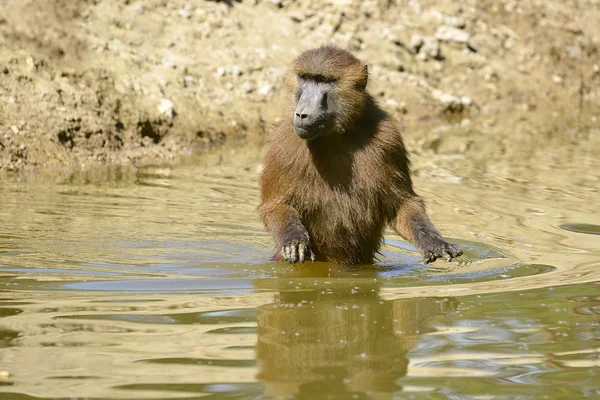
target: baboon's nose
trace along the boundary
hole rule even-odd
[[[297,123],[302,126],[304,125],[308,125],[312,124],[312,120],[315,114],[313,108],[307,105],[303,105],[305,106],[298,107],[296,111],[295,112],[295,117],[296,123]]]

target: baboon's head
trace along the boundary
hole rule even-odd
[[[293,123],[295,133],[302,139],[310,140],[337,132],[342,132],[355,121],[362,110],[364,103],[364,96],[368,78],[368,71],[367,66],[347,51],[334,46],[324,46],[303,52],[294,62],[288,76],[288,86],[294,94]]]

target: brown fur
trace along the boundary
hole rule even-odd
[[[282,260],[279,249],[294,240],[307,241],[317,260],[349,264],[371,264],[381,243],[385,224],[392,224],[400,235],[414,243],[427,255],[428,248],[444,242],[427,217],[422,200],[413,191],[408,158],[401,136],[392,118],[379,107],[365,89],[368,75],[366,65],[344,50],[329,45],[305,52],[294,62],[285,83],[293,98],[296,75],[317,79],[336,79],[334,94],[338,108],[334,133],[308,141],[295,136],[293,126],[293,112],[289,112],[274,128],[270,136],[262,174],[260,178],[261,194],[260,216],[275,239],[278,251],[274,259]]]

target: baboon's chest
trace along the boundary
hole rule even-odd
[[[359,185],[357,181],[351,181],[347,184],[333,184],[317,176],[311,184],[311,189],[298,195],[295,200],[300,203],[298,209],[304,210],[302,219],[309,221],[311,225],[320,230],[328,231],[332,229],[341,230],[371,229],[373,225],[381,225],[383,220],[383,213],[381,205],[381,192],[373,185]]]

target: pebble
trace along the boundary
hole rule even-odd
[[[164,114],[172,116],[174,115],[174,106],[173,102],[167,99],[162,99],[158,107],[158,111],[162,114]]]
[[[31,71],[33,71],[35,68],[35,63],[33,58],[31,57],[27,57],[26,60],[26,64],[30,70]]]
[[[577,45],[570,45],[572,46],[567,46],[567,53],[569,58],[572,59],[579,60],[583,58],[583,52],[581,48]]]
[[[429,59],[436,59],[440,57],[440,48],[439,41],[432,37],[427,37],[423,39],[423,43],[419,51],[419,56],[418,54],[419,59],[425,61]]]
[[[463,30],[450,26],[439,26],[435,34],[436,39],[443,41],[452,41],[462,43],[467,43],[470,38],[470,34]]]
[[[246,93],[250,93],[250,92],[254,91],[255,88],[253,82],[249,81],[245,81],[241,86],[241,90]]]
[[[236,65],[231,68],[231,72],[233,76],[241,76],[243,73],[240,67]]]
[[[288,13],[289,17],[295,22],[302,22],[305,18],[305,16],[303,12],[297,11],[292,11]]]
[[[273,91],[273,85],[268,84],[264,84],[266,85],[262,85],[258,90],[258,93],[263,96],[267,96],[269,94]]]
[[[409,42],[409,49],[414,53],[418,53],[424,43],[423,37],[421,35],[417,34],[413,34],[410,39]]]

